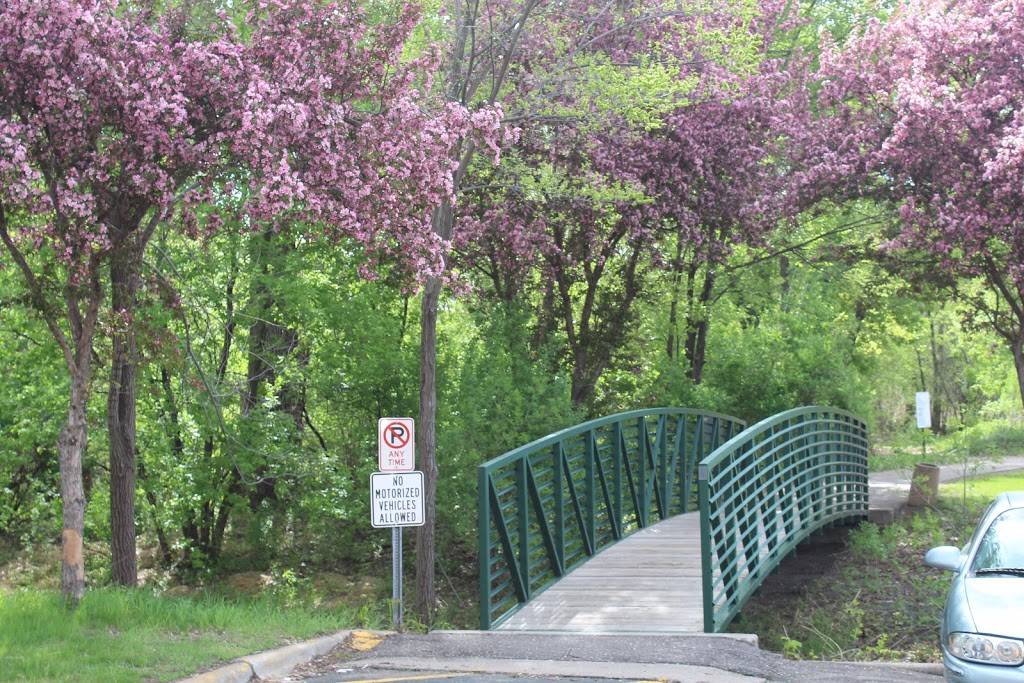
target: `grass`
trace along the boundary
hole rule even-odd
[[[366,622],[368,618],[366,611],[343,609],[320,611],[285,606],[271,599],[235,603],[222,597],[168,598],[147,590],[91,589],[75,611],[67,610],[57,592],[29,589],[0,593],[0,681],[101,681],[110,683],[172,680],[244,654]]]
[[[939,661],[937,638],[941,611],[950,582],[950,574],[923,565],[923,554],[936,545],[962,545],[972,532],[983,509],[999,492],[1024,489],[1024,474],[1018,473],[967,480],[966,492],[961,482],[941,486],[937,505],[884,528],[866,522],[850,532],[846,544],[823,574],[788,592],[773,589],[773,582],[784,581],[785,574],[807,561],[808,551],[802,551],[770,579],[743,610],[742,620],[731,627],[734,631],[758,633],[762,647],[780,652],[792,658],[863,660]]]
[[[962,463],[966,456],[969,463],[982,459],[997,459],[1009,454],[1024,454],[1024,425],[1017,422],[999,421],[988,421],[942,436],[937,436],[927,433],[927,455],[922,454],[920,431],[886,449],[875,449],[869,456],[869,470],[874,471],[912,468],[916,463],[953,464]]]
[[[1024,491],[1024,472],[1006,474],[967,479],[960,482],[945,484],[940,487],[940,495],[954,500],[965,496],[969,499],[975,498],[990,501],[1000,493],[1010,491]]]

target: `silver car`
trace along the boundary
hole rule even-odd
[[[952,571],[956,574],[947,597],[941,625],[941,640],[946,680],[955,683],[1024,683],[1024,492],[1001,493],[982,516],[969,543],[962,549],[951,546],[934,547],[925,555],[925,562],[931,566]]]

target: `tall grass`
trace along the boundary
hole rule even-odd
[[[869,458],[869,468],[873,471],[910,468],[921,461],[937,464],[952,464],[963,463],[966,459],[969,466],[980,459],[997,460],[1006,456],[1024,455],[1024,425],[1017,422],[1001,421],[988,421],[940,437],[930,433],[923,435],[927,440],[927,454],[922,454],[920,433],[916,435],[917,441],[902,440],[884,453],[872,453]]]
[[[223,661],[286,642],[357,625],[365,616],[352,609],[313,611],[287,607],[271,600],[232,602],[220,597],[180,598],[163,597],[147,591],[104,588],[90,591],[75,610],[67,610],[59,594],[51,591],[25,590],[0,594],[0,681],[101,681],[110,683],[172,680]]]

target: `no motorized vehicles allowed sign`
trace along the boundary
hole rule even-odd
[[[419,471],[400,473],[371,473],[371,524],[374,528],[423,526],[424,522],[423,515],[424,506],[423,499],[423,473]]]

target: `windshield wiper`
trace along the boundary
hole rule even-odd
[[[990,574],[1005,574],[1024,575],[1024,567],[994,567],[990,568],[982,568],[975,570],[975,575]]]

